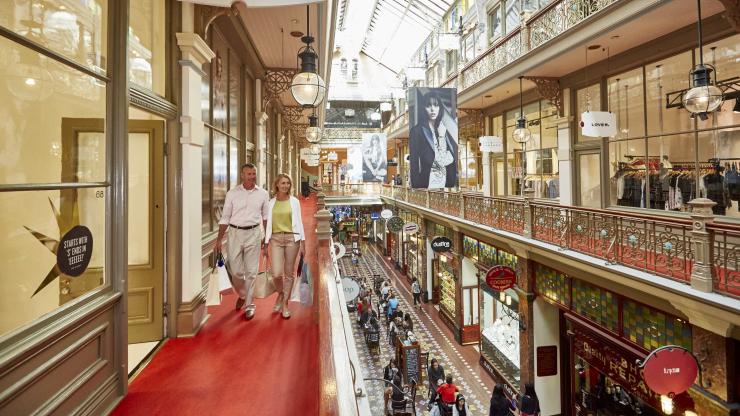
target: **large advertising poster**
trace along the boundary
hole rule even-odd
[[[409,149],[410,156],[409,167],[411,187],[433,189],[458,187],[458,129],[456,107],[456,100],[457,90],[452,88],[429,88],[420,87],[408,89],[409,114],[410,118]]]
[[[362,139],[363,171],[362,176],[363,182],[385,182],[387,174],[387,137],[385,133],[362,133]]]

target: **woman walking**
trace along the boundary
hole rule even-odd
[[[520,416],[540,416],[540,408],[538,398],[533,383],[526,383],[525,385],[524,394],[520,400]]]
[[[268,215],[265,233],[265,245],[269,245],[269,251],[273,280],[278,294],[273,311],[278,312],[282,311],[282,316],[286,319],[290,318],[288,305],[296,272],[296,258],[305,254],[305,237],[301,214],[301,207],[298,199],[290,195],[292,184],[290,177],[284,174],[278,174],[273,187],[274,197],[269,201],[268,210]]]
[[[489,416],[509,416],[513,415],[512,411],[514,410],[512,405],[508,398],[504,395],[503,388],[502,384],[496,384],[493,391],[491,399],[490,404]]]

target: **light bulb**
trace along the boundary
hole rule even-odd
[[[661,395],[660,398],[661,406],[661,410],[667,415],[672,415],[674,411],[674,405],[673,401],[671,397],[665,395]]]
[[[503,292],[500,292],[500,296],[499,297],[501,302],[505,302],[506,296],[505,292],[501,291]]]
[[[511,306],[512,302],[512,297],[510,295],[506,295],[505,301],[507,306]]]

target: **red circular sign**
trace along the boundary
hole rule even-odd
[[[486,284],[493,289],[500,292],[513,287],[516,282],[516,272],[511,267],[498,265],[500,266],[495,266],[489,269],[486,275]]]
[[[693,384],[697,377],[698,373],[698,368],[696,360],[690,352],[682,348],[673,346],[667,346],[654,351],[645,361],[643,365],[644,372],[643,377],[648,387],[655,392],[662,395],[677,394],[683,393]]]

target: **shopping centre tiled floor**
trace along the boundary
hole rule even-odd
[[[460,346],[455,340],[453,334],[438,316],[438,310],[430,303],[424,304],[421,309],[413,308],[410,288],[405,276],[401,276],[386,258],[382,257],[376,248],[367,244],[357,266],[352,265],[348,255],[339,260],[341,276],[360,276],[369,272],[391,277],[392,284],[399,296],[399,309],[410,314],[414,323],[414,332],[420,343],[422,352],[430,352],[429,359],[435,358],[444,366],[446,373],[453,376],[455,384],[460,387],[460,391],[466,398],[470,414],[479,415],[487,414],[491,393],[494,383],[492,379],[478,363],[479,354],[475,346]],[[381,318],[381,340],[379,353],[371,353],[366,346],[362,331],[357,323],[356,314],[353,314],[353,330],[358,352],[365,377],[382,379],[383,369],[394,355],[386,337],[385,320]],[[383,415],[383,383],[378,381],[366,381],[367,391],[373,415]],[[426,400],[428,396],[425,379],[417,394],[417,414],[426,414]],[[372,296],[373,307],[376,308],[377,296]]]

